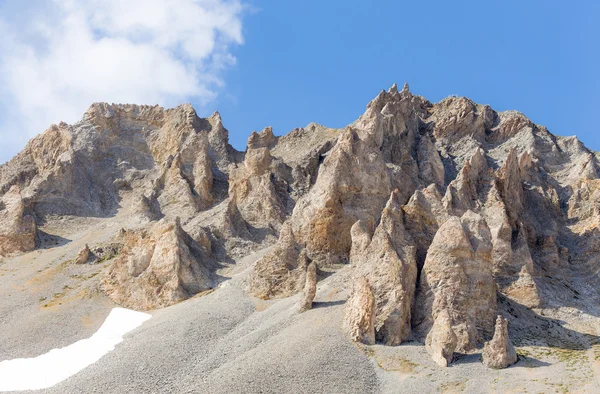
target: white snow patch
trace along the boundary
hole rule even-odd
[[[114,308],[98,331],[89,338],[81,340],[63,348],[53,350],[34,358],[26,358],[7,360],[0,362],[0,391],[11,391],[32,390],[49,388],[72,376],[97,361],[103,356],[114,349],[116,345],[123,341],[123,336],[136,328],[152,316],[148,314],[121,308]]]

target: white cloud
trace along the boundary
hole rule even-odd
[[[61,121],[76,122],[93,101],[127,103],[173,105],[192,100],[201,104],[211,101],[223,86],[220,76],[221,71],[235,63],[235,58],[231,53],[232,46],[242,44],[241,19],[243,8],[239,0],[79,0],[31,1],[9,0],[0,9],[0,162],[8,159],[24,146],[27,140],[47,128],[50,124]]]

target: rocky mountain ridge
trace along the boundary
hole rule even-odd
[[[361,117],[344,129],[329,129],[314,123],[277,138],[270,127],[249,136],[246,152],[238,152],[228,143],[228,134],[218,113],[201,119],[189,104],[166,110],[157,106],[93,104],[79,123],[55,125],[34,139],[13,159],[0,167],[0,255],[8,256],[33,250],[43,237],[40,227],[62,216],[110,217],[121,211],[131,218],[131,227],[113,236],[123,246],[98,284],[106,295],[118,304],[143,311],[168,306],[220,285],[224,279],[217,274],[217,267],[272,244],[271,251],[254,265],[248,279],[247,293],[263,299],[283,298],[305,291],[300,311],[310,310],[318,279],[323,279],[349,264],[352,272],[345,284],[350,293],[343,323],[353,340],[395,346],[412,339],[422,341],[438,365],[448,365],[456,354],[472,353],[491,340],[485,349],[512,349],[504,320],[496,324],[499,313],[511,318],[511,310],[519,306],[530,309],[578,304],[578,294],[589,295],[588,303],[600,299],[596,256],[600,250],[598,156],[573,137],[557,137],[516,111],[499,112],[465,98],[449,97],[436,104],[395,85],[372,100]],[[503,365],[515,357],[486,354],[492,365]]]

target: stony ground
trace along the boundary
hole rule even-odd
[[[547,326],[562,340],[553,342],[541,336],[513,335],[520,361],[506,370],[490,370],[481,364],[479,354],[463,355],[448,368],[438,368],[419,342],[409,342],[399,346],[367,346],[353,344],[341,328],[349,267],[341,269],[319,282],[314,309],[299,315],[294,307],[301,294],[282,300],[263,301],[249,296],[245,291],[248,275],[253,263],[269,250],[265,249],[253,254],[222,270],[221,275],[231,278],[214,291],[200,295],[177,305],[152,312],[153,318],[127,336],[124,342],[95,364],[46,392],[57,393],[221,392],[360,393],[426,392],[457,393],[515,392],[544,393],[596,392],[600,386],[600,318],[573,308],[538,310],[539,318],[561,323]],[[41,229],[48,235],[44,249],[1,261],[0,270],[0,360],[35,356],[89,336],[99,327],[114,305],[97,290],[99,272],[107,268],[107,263],[76,265],[71,261],[84,244],[97,245],[107,241],[122,225],[122,217],[109,219],[86,219],[70,218],[54,221]],[[525,321],[535,312],[509,305],[503,307]]]

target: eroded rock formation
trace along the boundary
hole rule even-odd
[[[452,319],[450,316],[450,311],[446,308],[442,307],[440,311],[437,315],[431,329],[426,336],[425,343],[426,349],[436,363],[442,367],[446,367],[453,361],[454,353],[458,344],[458,339],[453,327]]]
[[[485,343],[482,355],[484,365],[490,368],[499,369],[505,368],[517,362],[517,355],[508,334],[508,321],[499,315],[496,321],[494,337],[491,341]]]
[[[104,292],[119,305],[139,310],[145,310],[172,305],[204,290],[210,289],[213,285],[209,256],[190,239],[177,219],[174,223],[162,220],[147,230],[143,229],[125,233],[123,248],[120,255],[112,265],[104,277],[101,285]]]
[[[103,290],[118,303],[141,310],[173,304],[213,286],[217,261],[230,264],[256,250],[273,247],[253,268],[248,283],[248,293],[264,299],[286,297],[305,291],[301,309],[311,306],[318,272],[334,272],[349,262],[346,290],[352,289],[346,308],[345,323],[353,339],[365,343],[399,344],[410,338],[421,339],[438,364],[447,366],[455,352],[472,352],[492,337],[495,317],[504,304],[495,302],[497,295],[523,307],[532,308],[577,302],[577,280],[600,286],[600,229],[599,153],[592,152],[574,137],[557,137],[516,111],[499,112],[465,98],[450,97],[436,104],[395,85],[375,97],[357,120],[343,129],[331,129],[313,123],[277,137],[270,126],[250,136],[245,153],[237,151],[228,143],[228,133],[218,112],[201,119],[189,104],[166,110],[157,106],[93,104],[79,123],[54,125],[31,141],[14,159],[0,166],[0,256],[34,250],[45,226],[69,216],[104,218],[120,215],[130,218],[131,229],[124,233],[124,246],[103,280]]]
[[[382,213],[380,222],[369,244],[357,258],[356,274],[368,279],[375,298],[375,324],[376,336],[379,341],[391,345],[398,345],[409,338],[411,331],[411,310],[414,298],[417,275],[415,248],[410,237],[404,228],[402,212],[397,189],[391,195]]]
[[[307,268],[305,285],[303,290],[303,294],[302,298],[299,303],[298,308],[299,312],[304,312],[308,310],[312,309],[314,299],[316,294],[317,284],[317,273],[316,264],[312,261]]]
[[[88,245],[86,244],[78,253],[75,259],[75,263],[78,264],[84,264],[88,262],[91,256],[91,251]]]
[[[15,185],[3,195],[0,201],[0,256],[29,251],[34,249],[36,245],[37,233],[36,225],[32,216],[28,215],[25,211],[25,204],[22,198],[21,191],[19,187]]]
[[[492,261],[491,254],[492,248],[490,231],[484,219],[471,211],[467,211],[461,218],[452,216],[440,227],[428,251],[420,279],[419,290],[415,305],[415,328],[421,337],[426,337],[435,325],[440,314],[448,312],[451,326],[457,338],[456,351],[467,352],[483,343],[483,339],[492,335],[497,308],[496,301],[496,287],[492,273]]]
[[[290,223],[286,222],[281,231],[281,236],[271,252],[257,262],[251,277],[249,289],[251,293],[257,297],[266,299],[269,298],[286,297],[294,294],[302,290],[306,279],[306,272],[309,262],[304,249],[300,246],[296,240],[294,232]]]
[[[375,344],[375,297],[372,289],[368,281],[365,277],[358,277],[353,283],[352,291],[347,302],[346,301],[344,324],[349,334],[350,338],[354,341],[370,345]]]

